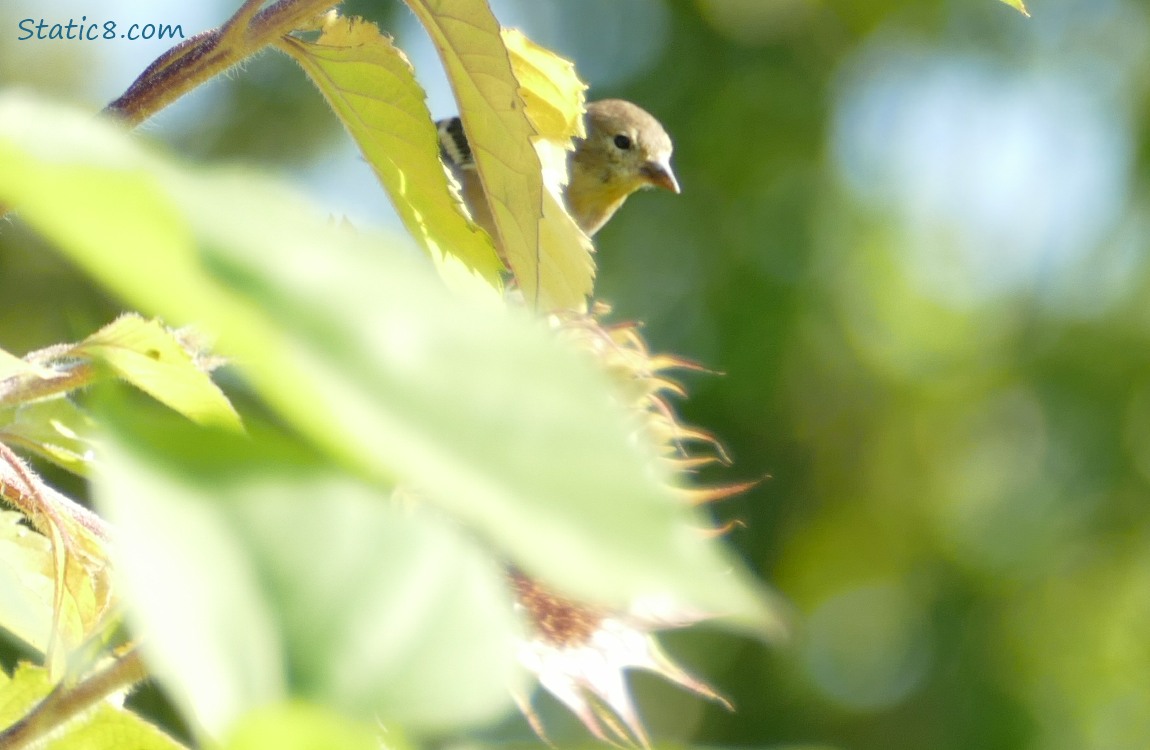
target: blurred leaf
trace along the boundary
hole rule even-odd
[[[473,742],[468,745],[474,750],[539,750],[541,744],[537,741],[529,742],[512,741],[495,743],[491,742]],[[723,745],[712,745],[702,746],[670,741],[654,741],[648,746],[648,750],[725,750]],[[581,741],[566,740],[561,743],[562,750],[602,750],[610,745],[591,740]],[[799,746],[772,746],[768,747],[758,746],[740,747],[740,750],[833,750],[832,748],[821,746]]]
[[[50,734],[48,740],[35,746],[44,750],[179,750],[184,747],[137,715],[102,700],[93,707]],[[0,728],[8,727],[26,714],[42,699],[48,695],[54,686],[46,670],[27,664],[20,664],[11,678],[0,671]]]
[[[103,123],[15,98],[0,105],[0,200],[16,206],[24,219],[54,240],[76,261],[118,294],[172,321],[200,321],[278,414],[334,458],[377,482],[401,481],[466,522],[526,570],[585,600],[622,605],[638,595],[665,595],[702,611],[729,614],[742,624],[762,631],[776,624],[772,609],[746,572],[698,531],[704,524],[666,488],[651,447],[635,439],[629,418],[604,374],[534,319],[449,296],[429,270],[380,237],[348,237],[307,218],[315,213],[288,193],[251,176],[194,173],[124,148],[129,139]],[[96,167],[106,152],[121,152],[116,168]]]
[[[96,481],[96,499],[118,528],[119,561],[131,614],[148,639],[143,643],[158,673],[209,732],[221,732],[245,712],[293,696],[306,696],[361,717],[421,729],[444,730],[495,718],[508,708],[517,669],[511,647],[517,629],[502,569],[459,530],[423,512],[400,508],[385,494],[319,468],[295,447],[266,435],[259,441],[202,431],[164,415],[131,420],[132,409],[120,401],[103,404],[99,412],[116,428],[108,441],[107,471]]]
[[[503,266],[489,236],[468,219],[451,193],[446,173],[440,160],[438,135],[425,101],[425,93],[416,81],[408,59],[373,24],[355,18],[333,17],[326,22],[322,34],[315,44],[288,36],[279,45],[302,66],[350,133],[386,190],[409,232],[440,263],[447,255],[456,257],[496,289],[501,288]]]
[[[1030,15],[1022,0],[1001,0],[1001,1],[1020,12],[1029,18]]]
[[[224,427],[236,430],[242,429],[239,417],[225,395],[204,371],[200,369],[175,336],[156,320],[147,320],[137,315],[124,315],[74,346],[69,353],[105,365],[122,378],[198,424]]]
[[[508,690],[520,686],[512,645],[519,634],[505,573],[490,553],[441,516],[410,508],[341,480],[294,480],[294,496],[273,485],[254,489],[239,513],[250,544],[266,561],[265,575],[284,610],[298,656],[295,674],[310,683],[308,694],[320,694],[356,715],[416,729],[445,730],[492,720],[511,708]]]
[[[225,499],[221,494],[205,497],[207,485],[200,489],[146,462],[117,443],[108,442],[107,470],[94,486],[94,496],[99,508],[117,528],[119,536],[116,561],[117,580],[124,591],[128,617],[148,637],[143,646],[149,665],[187,711],[186,716],[210,731],[217,731],[246,710],[284,699],[288,691],[282,653],[284,646],[274,610],[266,600],[250,554],[215,499]]]
[[[497,232],[498,242],[528,302],[541,309],[579,307],[584,299],[572,297],[567,289],[557,287],[552,269],[542,269],[539,251],[539,222],[543,214],[543,188],[540,163],[530,141],[535,132],[524,114],[524,105],[497,22],[485,0],[405,0],[434,40],[460,107],[460,113]]]
[[[223,750],[407,750],[401,745],[391,743],[391,733],[381,730],[377,733],[317,706],[301,703],[289,703],[252,711],[241,718],[223,746]]]

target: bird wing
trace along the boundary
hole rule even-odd
[[[436,125],[439,139],[441,155],[445,163],[457,169],[475,170],[476,166],[460,117],[453,117],[437,121]]]

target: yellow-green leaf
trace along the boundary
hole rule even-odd
[[[46,750],[185,750],[184,746],[133,712],[102,702],[78,721],[68,725],[61,736],[55,738],[45,746]]]
[[[17,406],[27,401],[29,392],[41,392],[31,384],[40,385],[37,381],[46,381],[60,376],[57,372],[0,349],[0,406]]]
[[[531,41],[519,30],[503,30],[502,36],[509,52],[513,70],[520,84],[528,118],[538,134],[534,141],[544,174],[543,210],[540,225],[540,284],[548,293],[548,298],[563,301],[563,306],[579,307],[592,292],[596,268],[593,259],[594,245],[566,211],[563,194],[567,181],[567,153],[573,147],[572,138],[585,136],[583,116],[586,85],[576,75],[573,64]]]
[[[27,663],[21,663],[10,677],[0,670],[0,727],[7,727],[20,719],[51,690],[52,685],[46,671]]]
[[[48,655],[53,670],[58,673],[64,668],[68,653],[82,644],[102,625],[111,606],[112,596],[105,531],[91,512],[45,484],[15,458],[0,461],[0,486],[6,499],[20,510],[47,539],[43,542],[21,537],[19,528],[9,528],[5,537],[11,542],[20,539],[19,549],[8,548],[8,552],[19,558],[19,571],[9,571],[22,592],[21,599],[27,605],[43,588],[39,576],[47,577],[52,616],[50,628],[26,627],[17,635]],[[24,619],[26,625],[33,620]]]
[[[23,516],[15,511],[0,511],[0,627],[41,653],[46,651],[51,630],[53,597],[52,560],[49,540],[21,523]],[[0,709],[0,725],[6,715]]]
[[[326,23],[321,37],[314,43],[287,36],[279,47],[293,57],[310,77],[349,132],[388,193],[407,229],[439,263],[449,256],[456,257],[495,288],[500,288],[503,267],[490,237],[464,214],[452,193],[439,156],[438,136],[425,101],[425,93],[416,81],[408,59],[372,24],[358,19],[333,16]]]
[[[236,430],[242,429],[240,419],[227,398],[206,373],[197,366],[194,360],[170,331],[155,320],[148,320],[136,315],[125,315],[76,345],[72,351],[73,355],[88,358],[107,366],[119,376],[198,424],[218,426]]]
[[[592,290],[596,270],[593,258],[594,247],[590,239],[575,222],[566,209],[561,199],[548,187],[544,192],[544,208],[540,228],[541,267],[544,271],[552,296],[557,299],[576,300],[575,306],[579,305]]]
[[[1029,18],[1030,15],[1024,4],[1023,0],[1002,0],[1001,1],[1020,12]]]
[[[460,114],[499,238],[496,238],[528,302],[542,308],[575,306],[583,301],[560,297],[547,284],[540,265],[539,222],[543,214],[543,187],[540,162],[531,142],[534,131],[525,114],[523,101],[497,21],[484,0],[405,0],[435,42],[460,108]]]
[[[241,719],[224,744],[226,750],[327,750],[331,748],[342,750],[391,750],[397,746],[391,741],[394,728],[390,727],[386,732],[387,742],[381,742],[382,737],[372,730],[321,707],[303,703],[278,705],[253,711]],[[401,742],[399,747],[407,747]]]
[[[83,522],[80,516],[69,511],[71,500],[43,485],[40,490],[47,516],[46,533],[51,542],[51,552],[55,561],[51,570],[54,582],[53,613],[53,627],[46,652],[53,674],[60,675],[66,666],[68,655],[80,646],[103,625],[113,602],[111,571],[106,540]]]
[[[520,85],[520,91],[527,108],[527,115],[539,135],[545,138],[570,142],[571,137],[582,137],[586,134],[583,119],[586,85],[576,74],[573,63],[534,43],[517,29],[504,29],[501,35],[509,53],[513,71]]]
[[[0,348],[0,382],[14,376],[34,374],[38,368],[20,358]]]

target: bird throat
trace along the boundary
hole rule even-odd
[[[614,214],[634,189],[630,186],[599,180],[596,176],[574,175],[567,188],[565,196],[568,209],[582,230],[589,236],[594,235]]]

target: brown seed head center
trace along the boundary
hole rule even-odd
[[[517,570],[511,570],[510,578],[519,602],[529,613],[535,629],[548,643],[558,646],[578,646],[587,642],[603,620],[603,611],[582,605],[552,593]]]

